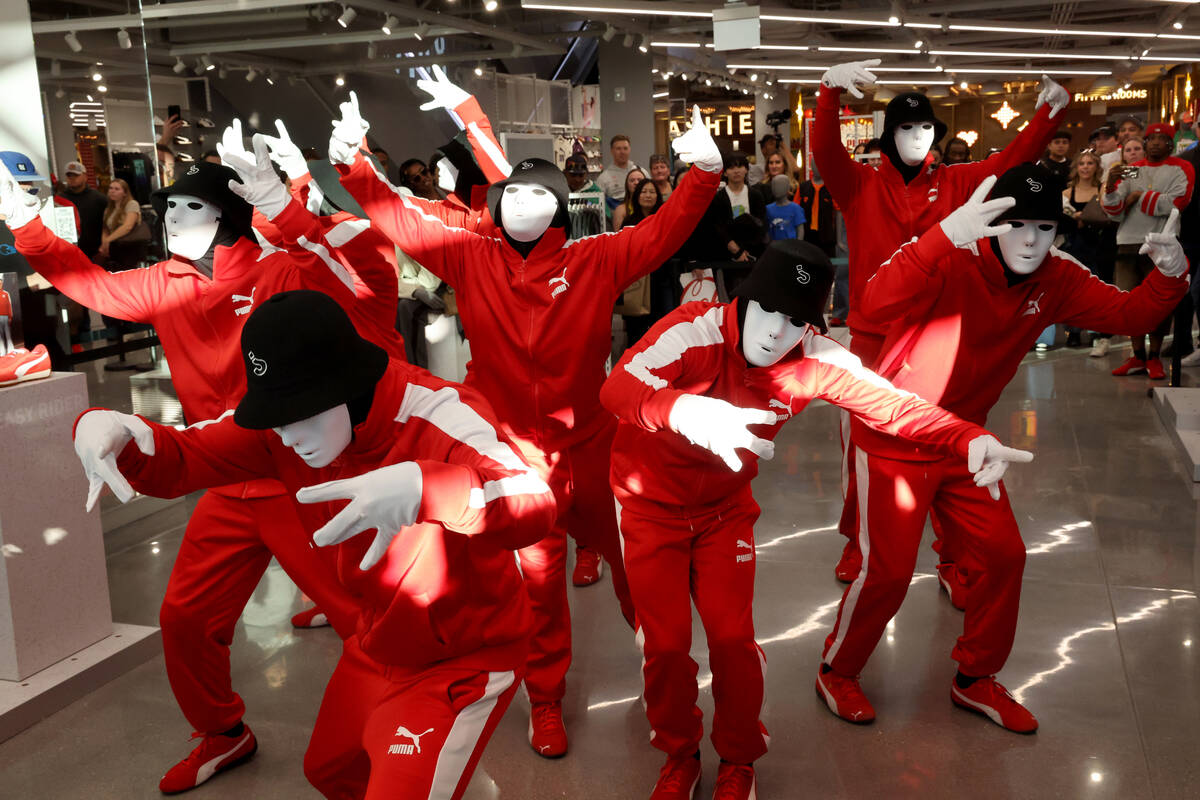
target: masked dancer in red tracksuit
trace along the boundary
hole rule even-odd
[[[622,506],[621,525],[625,566],[636,610],[638,640],[643,650],[644,700],[655,746],[667,754],[652,800],[690,800],[700,776],[699,745],[703,730],[697,700],[697,665],[690,657],[693,599],[708,637],[715,709],[711,739],[722,760],[713,797],[746,799],[755,797],[754,761],[767,751],[767,734],[759,719],[766,659],[754,639],[752,611],[755,565],[754,524],[760,512],[750,490],[759,459],[773,456],[773,440],[784,423],[815,399],[827,400],[874,428],[962,457],[974,452],[977,470],[987,470],[995,481],[1008,461],[1032,456],[1003,446],[986,431],[889,384],[862,366],[859,360],[825,333],[823,312],[833,278],[832,263],[818,247],[808,242],[773,241],[729,303],[688,303],[665,317],[616,364],[601,393],[603,404],[620,418],[612,456],[611,484]]]
[[[611,344],[611,306],[627,285],[655,268],[681,245],[709,205],[718,182],[722,158],[696,110],[692,128],[673,145],[681,158],[696,164],[657,214],[623,232],[567,242],[566,235],[568,189],[562,171],[549,162],[531,158],[518,164],[510,177],[489,189],[489,208],[501,234],[494,239],[449,226],[422,211],[392,186],[358,149],[367,128],[352,93],[330,140],[330,156],[344,173],[343,184],[397,246],[456,289],[460,314],[473,352],[465,381],[490,400],[504,429],[556,493],[560,517],[550,537],[520,552],[522,570],[533,605],[536,626],[525,684],[533,707],[529,732],[532,747],[541,755],[556,758],[568,750],[560,707],[571,657],[570,623],[566,584],[567,534],[600,552],[612,567],[613,584],[627,621],[634,622],[621,563],[614,502],[608,482],[608,462],[616,421],[601,406],[598,397]]]
[[[966,201],[982,179],[1027,161],[1037,161],[1057,129],[1055,118],[1070,100],[1067,91],[1046,76],[1030,122],[1003,151],[985,160],[967,164],[934,166],[929,152],[932,144],[944,136],[948,127],[936,117],[928,97],[918,93],[902,93],[889,102],[881,135],[883,155],[875,165],[855,161],[847,152],[840,136],[839,109],[841,90],[863,97],[856,85],[874,83],[875,77],[867,69],[880,63],[875,59],[837,65],[824,72],[813,127],[813,158],[845,221],[849,251],[850,349],[869,367],[875,367],[886,330],[885,323],[866,314],[860,298],[866,284],[877,268],[899,246],[924,232]],[[857,506],[854,484],[855,464],[848,417],[842,414],[844,508],[838,530],[849,539],[834,574],[847,583],[858,573],[862,555],[856,550]],[[943,542],[936,546],[944,562],[939,568],[942,583],[954,599],[964,579],[955,571],[953,553],[942,551]]]
[[[1147,235],[1143,249],[1158,267],[1136,291],[1125,293],[1099,280],[1073,258],[1051,248],[1061,211],[1061,189],[1049,169],[1029,163],[985,180],[968,202],[883,264],[860,296],[864,312],[890,325],[879,363],[880,374],[907,390],[981,425],[1027,352],[1047,325],[1058,323],[1123,333],[1143,330],[1173,307],[1187,290],[1187,262],[1173,231]],[[950,692],[954,704],[983,714],[1009,730],[1030,734],[1038,721],[994,679],[1012,650],[1026,550],[1002,484],[991,488],[991,497],[972,480],[968,464],[853,423],[857,447],[859,503],[864,512],[858,540],[864,557],[863,568],[843,596],[835,627],[827,639],[816,687],[832,711],[850,722],[869,722],[876,715],[857,678],[889,621],[899,609],[910,581],[927,513],[936,512],[947,536],[953,536],[977,567],[967,591],[964,627],[951,656],[960,664]],[[1007,223],[990,225],[997,215]]]
[[[310,290],[272,295],[251,316],[240,336],[248,390],[232,414],[182,430],[105,409],[85,412],[76,423],[76,448],[95,492],[106,482],[124,497],[134,490],[168,498],[234,480],[274,479],[287,486],[288,498],[318,545],[338,544],[338,576],[360,609],[358,624],[328,684],[305,760],[305,775],[329,799],[460,798],[485,745],[516,691],[524,665],[532,618],[511,551],[546,534],[554,515],[552,493],[503,436],[486,401],[475,392],[397,360],[358,335],[346,313],[328,296]]]
[[[330,253],[315,222],[305,241],[287,252],[255,244],[251,231],[251,204],[230,189],[230,184],[249,191],[230,167],[197,161],[171,186],[156,192],[151,199],[164,222],[171,259],[148,268],[108,273],[44,227],[25,198],[30,198],[9,175],[0,175],[0,210],[13,230],[16,246],[35,269],[67,296],[108,316],[153,325],[163,345],[186,421],[213,419],[234,406],[246,388],[237,337],[251,310],[268,296],[287,289],[320,288],[348,308],[363,332],[401,358],[404,346],[392,328],[375,326],[357,311],[351,276]],[[165,661],[170,685],[184,715],[203,741],[163,776],[159,787],[168,794],[193,788],[221,769],[246,759],[258,746],[242,719],[246,708],[231,684],[229,651],[238,618],[273,556],[306,595],[316,601],[343,638],[353,633],[357,613],[346,592],[330,579],[333,558],[308,546],[298,517],[278,480],[263,478],[249,481],[231,480],[202,495],[190,519],[169,581],[160,614]],[[276,219],[297,212],[312,220],[276,178],[266,194],[249,193],[249,198]]]

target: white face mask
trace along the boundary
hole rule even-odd
[[[537,184],[525,183],[514,183],[505,187],[499,205],[502,229],[513,239],[519,242],[532,242],[541,237],[549,227],[558,209],[558,203],[551,191]]]
[[[751,300],[747,306],[741,342],[743,355],[752,366],[761,367],[772,366],[784,358],[800,340],[807,326],[796,326],[789,317],[779,312],[768,312],[757,301]]]
[[[190,195],[179,194],[168,197],[164,222],[167,235],[167,249],[172,253],[188,259],[195,259],[204,256],[212,244],[218,229],[221,212],[216,206],[209,202]]]
[[[458,170],[448,159],[441,159],[438,163],[438,187],[447,193],[454,192],[458,176]],[[464,202],[469,202],[469,198],[462,198]]]
[[[935,127],[932,122],[907,122],[898,126],[894,133],[894,139],[897,151],[902,161],[909,166],[915,166],[923,163],[934,141]]]
[[[281,427],[273,429],[285,446],[294,450],[308,466],[317,469],[327,466],[335,460],[349,444],[352,438],[352,429],[348,406],[343,404],[309,418]]]
[[[1016,274],[1027,275],[1035,271],[1042,263],[1053,243],[1057,230],[1057,222],[1044,220],[1021,220],[1011,219],[1005,221],[1013,226],[1010,231],[997,237],[1000,250],[1007,266]]]

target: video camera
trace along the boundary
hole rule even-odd
[[[789,108],[784,108],[771,112],[766,119],[766,124],[772,127],[775,134],[779,135],[779,127],[789,122],[794,112]]]

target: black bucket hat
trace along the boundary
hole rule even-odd
[[[764,310],[786,314],[798,325],[809,323],[824,333],[828,330],[823,314],[834,279],[834,268],[828,256],[812,243],[799,240],[778,240],[770,243],[745,279],[738,285],[733,294],[747,301],[756,300]]]
[[[891,140],[898,125],[910,122],[933,122],[935,130],[934,143],[939,142],[948,133],[948,126],[937,117],[929,100],[924,94],[913,92],[898,95],[889,102],[885,111],[883,140]]]
[[[179,178],[171,185],[155,191],[151,196],[151,203],[160,220],[165,218],[168,198],[175,195],[192,195],[213,204],[221,211],[221,223],[240,237],[251,237],[251,223],[253,212],[252,206],[229,188],[229,180],[241,182],[237,172],[222,164],[200,161],[190,164]]]
[[[558,203],[559,209],[551,223],[551,227],[565,227],[569,221],[567,209],[570,190],[564,173],[552,163],[541,158],[531,158],[519,162],[506,180],[498,182],[489,187],[487,197],[487,205],[492,218],[499,227],[503,228],[499,207],[501,196],[508,185],[518,183],[530,183],[544,187],[554,195]]]
[[[389,358],[383,349],[359,336],[347,314],[336,301],[323,293],[309,290],[295,290],[272,295],[250,315],[242,330],[241,343],[247,379],[247,391],[235,410],[234,421],[243,428],[261,430],[280,427],[309,418],[366,394],[383,377]]]
[[[333,164],[326,159],[315,159],[306,162],[312,181],[321,192],[323,203],[321,210],[322,215],[330,215],[338,211],[345,211],[361,219],[368,219],[367,214],[345,188],[340,184],[340,176]]]
[[[988,198],[1015,197],[1016,204],[997,218],[996,222],[1017,219],[1058,221],[1062,215],[1062,193],[1065,185],[1060,177],[1043,166],[1033,163],[1024,163],[1011,168],[998,178]]]

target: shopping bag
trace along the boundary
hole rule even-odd
[[[716,301],[718,297],[716,283],[711,269],[703,269],[701,278],[696,278],[691,271],[683,273],[680,277],[680,282],[683,288],[680,304],[698,301]]]
[[[649,276],[643,276],[637,280],[624,291],[620,305],[616,308],[616,313],[625,316],[642,316],[650,314],[650,283]]]

